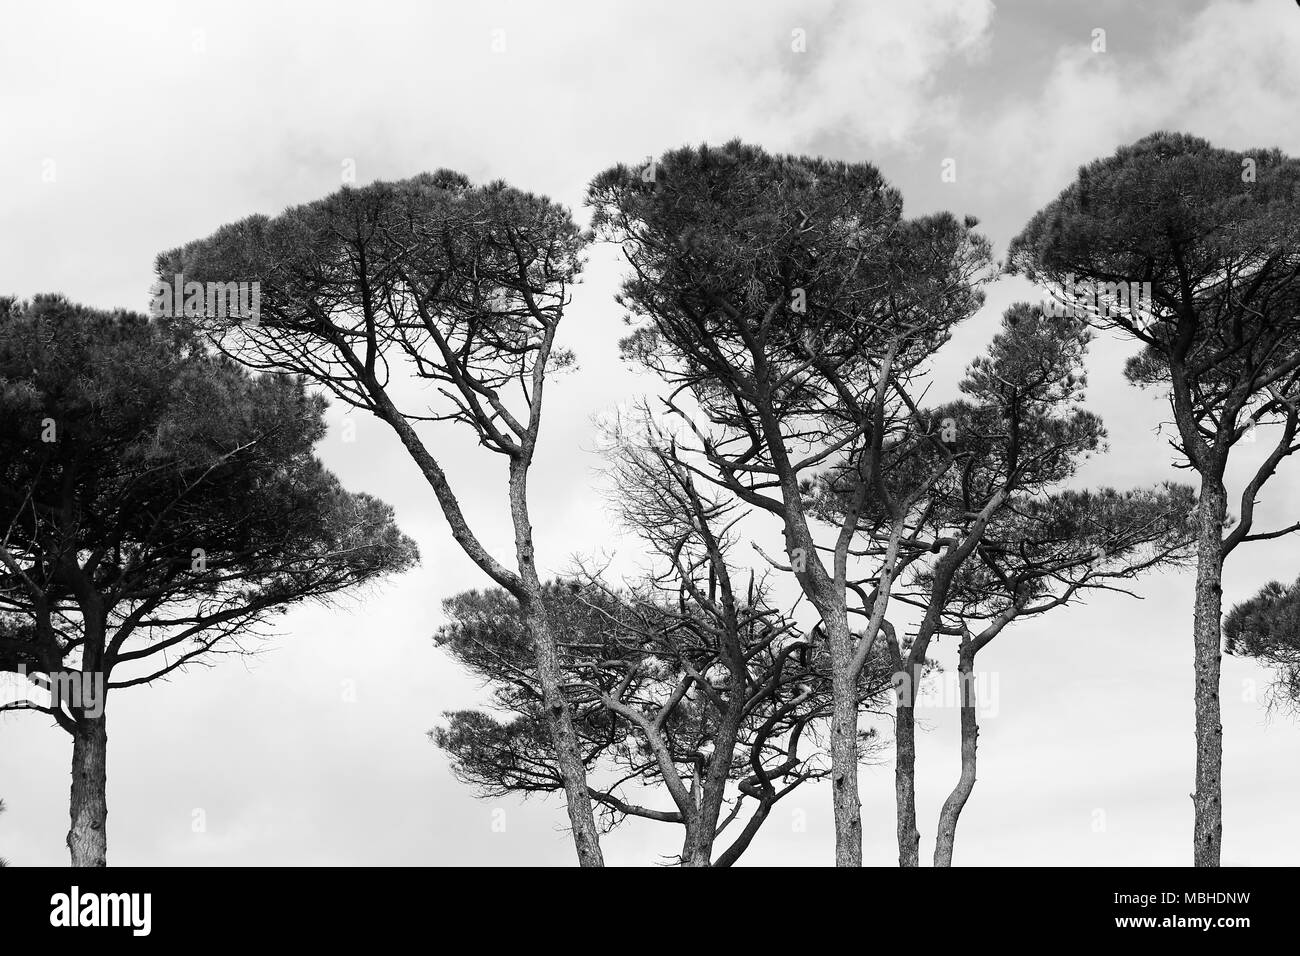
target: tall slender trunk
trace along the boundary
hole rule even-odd
[[[942,807],[937,828],[934,861],[936,867],[951,867],[957,826],[960,815],[973,790],[976,780],[977,741],[979,732],[976,714],[976,690],[974,680],[974,654],[968,637],[965,637],[959,651],[958,676],[961,696],[960,717],[960,773],[959,780]]]
[[[66,838],[72,867],[106,867],[106,752],[107,742],[106,717],[102,713],[96,717],[83,716],[78,720],[74,737],[71,771],[70,828]]]
[[[549,736],[564,787],[575,846],[581,866],[603,866],[599,837],[570,711],[560,689],[560,674],[555,643],[542,598],[542,590],[535,566],[533,539],[527,501],[527,477],[530,453],[512,458],[509,467],[509,497],[516,548],[520,594],[513,585],[509,589],[521,603],[537,659],[537,676],[542,692]],[[508,570],[498,565],[472,533],[440,466],[427,450],[411,425],[397,408],[372,373],[356,367],[377,407],[375,412],[392,427],[429,482],[456,541],[468,556],[503,587]]]
[[[858,683],[854,674],[850,673],[854,648],[842,600],[832,613],[823,615],[822,619],[828,635],[832,666],[831,774],[836,838],[836,867],[858,867],[862,866],[862,836],[858,776],[859,762],[858,739]]]
[[[924,673],[928,644],[939,629],[942,614],[954,575],[982,538],[987,520],[1005,498],[1007,488],[1002,488],[986,505],[980,517],[957,549],[948,551],[936,566],[925,615],[905,659],[895,638],[890,638],[888,646],[894,669],[898,701],[896,709],[896,771],[895,776],[897,831],[900,867],[918,867],[920,838],[916,807],[916,744],[915,707]]]
[[[527,598],[523,602],[530,635],[536,656],[538,681],[542,691],[548,729],[560,775],[564,786],[573,839],[581,866],[603,867],[604,863],[599,843],[599,834],[586,780],[586,774],[570,709],[561,689],[561,673],[555,641],[542,596],[543,591],[536,569],[534,548],[526,494],[527,464],[515,459],[511,462],[509,487],[519,572]]]
[[[915,793],[915,710],[913,701],[904,699],[901,695],[896,710],[896,767],[895,780],[896,802],[896,827],[900,867],[915,867],[919,865],[919,848],[920,836],[917,824]]]
[[[913,674],[921,669],[912,666],[903,656],[901,647],[893,631],[885,632],[885,647],[890,657],[896,696],[895,742],[896,767],[895,773],[896,835],[899,852],[899,866],[919,866],[919,833],[916,823],[915,796],[915,681]]]
[[[1222,571],[1222,528],[1226,510],[1226,492],[1220,480],[1203,475],[1198,507],[1199,527],[1195,594],[1194,647],[1196,750],[1196,789],[1192,796],[1194,807],[1194,864],[1199,867],[1216,867],[1220,865],[1222,830],[1222,728],[1219,695],[1221,659]]]

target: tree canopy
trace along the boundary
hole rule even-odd
[[[208,282],[259,282],[261,313],[256,323],[234,324],[207,316],[198,322],[212,343],[250,367],[302,374],[350,404],[373,413],[393,430],[430,486],[457,544],[484,573],[523,604],[538,653],[537,675],[547,700],[546,711],[564,779],[575,847],[582,865],[601,865],[598,834],[559,677],[535,556],[527,487],[541,426],[546,385],[554,373],[572,364],[572,354],[556,345],[560,322],[582,268],[586,239],[565,207],[499,181],[476,187],[459,173],[443,170],[396,182],[377,182],[360,189],[347,188],[274,217],[252,216],[158,257],[157,270],[163,282],[177,275]],[[452,421],[471,430],[483,447],[505,458],[514,546],[513,562],[492,553],[475,532],[441,463],[419,425]],[[422,402],[411,404],[411,383],[424,383]]]
[[[1261,473],[1266,478],[1282,457],[1295,451],[1296,415],[1294,400],[1300,380],[1300,162],[1274,149],[1228,151],[1186,134],[1156,133],[1081,168],[1077,179],[1033,218],[1010,245],[1009,268],[1050,284],[1072,309],[1098,323],[1122,329],[1144,347],[1127,365],[1127,374],[1136,384],[1170,386],[1180,450],[1196,470],[1222,476],[1229,449],[1260,423],[1282,423],[1277,455]],[[1250,532],[1255,496],[1244,494],[1241,521],[1225,544],[1229,550]],[[1131,294],[1132,284],[1149,284],[1149,297]],[[1089,283],[1087,296],[1070,298],[1078,282]]]
[[[28,304],[0,299],[0,657],[0,671],[19,673],[48,693],[48,700],[23,698],[0,705],[0,711],[34,710],[48,715],[74,738],[71,820],[68,843],[74,865],[106,865],[106,704],[111,690],[149,683],[223,654],[247,653],[262,621],[305,599],[323,600],[412,566],[418,557],[415,545],[396,528],[391,507],[368,495],[346,491],[312,452],[325,431],[323,400],[308,393],[302,380],[282,375],[255,376],[210,351],[181,324],[157,322],[125,311],[102,312],[46,295]]]
[[[0,300],[0,399],[5,411],[0,428],[0,527],[0,609],[6,612],[9,632],[0,644],[4,667],[52,673],[75,657],[106,676],[121,664],[140,664],[109,687],[146,682],[174,670],[271,613],[304,598],[320,598],[410,566],[418,558],[414,544],[396,529],[390,507],[366,494],[348,493],[312,453],[324,432],[323,401],[308,394],[302,382],[286,376],[250,376],[231,361],[212,356],[179,325],[166,325],[124,312],[103,313],[44,296],[29,305]]]
[[[644,169],[616,166],[594,178],[587,194],[596,235],[621,246],[631,270],[618,297],[635,329],[622,343],[624,356],[654,371],[669,387],[666,407],[686,422],[682,446],[692,452],[694,473],[781,520],[790,570],[820,616],[829,640],[833,683],[832,752],[838,862],[848,866],[861,863],[861,827],[858,788],[856,680],[874,645],[878,615],[859,639],[849,628],[846,593],[851,544],[859,510],[881,478],[881,456],[910,419],[908,384],[957,324],[978,310],[991,264],[988,241],[974,231],[977,222],[944,213],[904,219],[901,196],[872,165],[772,154],[735,140],[722,146],[673,149]],[[807,484],[827,468],[838,468],[849,491],[845,520],[827,534],[810,523]],[[888,582],[877,591],[883,608]]]
[[[1222,835],[1222,726],[1219,701],[1223,561],[1243,542],[1279,537],[1300,529],[1300,522],[1261,531],[1255,526],[1258,495],[1283,461],[1300,449],[1300,162],[1274,149],[1229,152],[1191,135],[1158,132],[1081,168],[1075,181],[1035,216],[1009,246],[1008,268],[1046,284],[1068,312],[1129,335],[1143,347],[1127,364],[1126,373],[1135,384],[1167,389],[1180,464],[1195,470],[1201,479],[1197,508],[1199,533],[1193,630],[1197,759],[1193,848],[1196,865],[1219,866]],[[1257,430],[1271,439],[1239,494],[1239,514],[1228,515],[1226,477],[1231,452],[1244,441],[1255,442]]]

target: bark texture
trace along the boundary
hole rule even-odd
[[[70,811],[70,827],[67,837],[71,866],[76,867],[106,867],[106,752],[107,744],[106,717],[81,717],[74,733]]]
[[[1226,511],[1226,492],[1221,482],[1204,478],[1198,508],[1199,535],[1195,594],[1194,643],[1196,756],[1195,792],[1191,795],[1194,805],[1194,864],[1199,867],[1216,867],[1220,865],[1222,833],[1222,729],[1219,693],[1221,662],[1222,572],[1222,528]]]
[[[517,560],[524,593],[523,601],[536,656],[538,682],[542,690],[548,726],[565,792],[568,815],[580,866],[600,867],[604,865],[598,830],[586,780],[586,774],[569,706],[561,690],[561,671],[554,637],[542,598],[542,586],[536,570],[532,531],[527,504],[527,463],[516,461],[510,465],[510,502],[515,531]]]
[[[934,862],[935,867],[951,867],[957,826],[960,815],[973,790],[976,780],[977,741],[979,732],[976,711],[977,700],[974,679],[974,653],[968,640],[959,650],[958,678],[961,691],[960,724],[960,773],[959,780],[942,807],[937,828]]]
[[[915,709],[912,703],[901,695],[896,711],[896,769],[895,780],[896,802],[896,826],[900,867],[915,867],[919,865],[919,851],[920,835],[917,825],[915,795]]]
[[[832,678],[831,748],[833,805],[836,837],[836,867],[858,867],[862,866],[862,833],[858,778],[859,758],[857,738],[858,730],[858,689],[857,674],[852,667],[854,652],[853,638],[848,626],[846,613],[841,607],[837,613],[825,614],[823,618],[829,640],[833,671]]]

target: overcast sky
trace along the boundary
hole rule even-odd
[[[600,169],[688,143],[749,139],[771,150],[873,162],[903,192],[909,215],[940,209],[978,216],[1001,257],[1011,236],[1088,161],[1159,128],[1190,132],[1232,149],[1272,146],[1300,155],[1300,11],[1291,0],[1093,0],[858,0],[854,2],[541,2],[140,2],[91,2],[7,6],[0,26],[0,295],[59,292],[89,305],[147,310],[154,255],[253,212],[272,214],[336,190],[350,169],[360,184],[445,167],[552,195],[584,218],[583,187]],[[575,859],[557,800],[476,800],[425,736],[443,711],[481,703],[485,692],[431,645],[443,598],[485,581],[455,546],[421,476],[383,425],[354,413],[356,441],[343,441],[341,407],[320,453],[350,488],[384,497],[424,552],[422,567],[336,610],[295,609],[266,654],[115,694],[109,713],[109,862],[121,864],[566,864]],[[960,823],[957,864],[1189,864],[1193,777],[1191,572],[1146,578],[1141,601],[1113,595],[1012,628],[979,656],[995,706],[982,717],[979,783]],[[531,490],[540,563],[561,572],[574,555],[636,546],[618,535],[596,486],[593,417],[654,387],[617,360],[619,261],[597,250],[564,324],[581,366],[553,388]],[[1224,864],[1294,864],[1300,854],[1300,723],[1266,716],[1256,697],[1268,675],[1250,662],[1224,660]],[[16,865],[65,865],[70,738],[41,715],[0,717],[0,853]],[[1121,379],[1128,344],[1102,338],[1092,349],[1089,404],[1108,422],[1111,453],[1088,464],[1080,483],[1131,486],[1178,476],[1158,427],[1167,407]],[[430,437],[482,538],[504,555],[511,541],[501,461],[445,429]],[[780,804],[744,862],[820,866],[834,860],[829,793],[810,787]],[[917,764],[923,859],[931,853],[935,817],[958,772],[955,708],[925,710]],[[1227,566],[1225,606],[1300,572],[1300,543],[1288,539],[1243,547]],[[935,363],[940,392],[990,337],[1009,302],[1037,296],[1024,281],[1004,279]],[[892,758],[861,773],[867,863],[895,863]],[[604,840],[608,862],[641,865],[681,848],[677,829],[633,822]],[[1267,488],[1261,523],[1292,523],[1300,509],[1300,469],[1294,464]],[[946,159],[955,160],[956,182],[940,180]]]

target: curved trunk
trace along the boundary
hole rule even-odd
[[[1196,754],[1196,788],[1192,797],[1194,805],[1194,864],[1199,867],[1216,867],[1220,865],[1222,830],[1222,729],[1219,696],[1221,660],[1222,572],[1222,530],[1226,509],[1226,492],[1220,481],[1204,476],[1198,506],[1199,527],[1195,594],[1194,645]]]
[[[541,598],[542,590],[535,566],[532,531],[527,502],[528,456],[511,458],[509,469],[509,498],[518,564],[518,581],[510,581],[511,573],[490,556],[472,532],[439,464],[429,453],[411,425],[393,403],[372,373],[358,368],[376,405],[375,412],[393,428],[432,488],[455,541],[472,561],[521,602],[537,658],[537,678],[542,692],[548,732],[564,787],[575,846],[581,866],[603,866],[598,830],[586,782],[586,776],[568,706],[560,690],[560,673],[554,637]]]
[[[1005,498],[1005,487],[990,500],[959,548],[947,552],[937,565],[925,615],[905,660],[895,641],[890,641],[890,653],[895,669],[898,699],[896,711],[896,809],[900,867],[918,867],[920,836],[917,824],[915,771],[916,753],[915,707],[924,673],[928,644],[938,631],[942,613],[955,573],[981,539],[988,518]]]
[[[534,610],[529,613],[529,625],[537,660],[538,683],[542,689],[548,729],[566,796],[567,810],[572,828],[572,835],[581,866],[603,866],[603,857],[600,849],[598,831],[587,786],[585,768],[580,756],[577,735],[572,722],[571,713],[560,689],[560,671],[552,633],[543,609],[539,615]],[[535,599],[536,606],[540,607],[540,599]]]
[[[82,717],[77,723],[73,744],[70,813],[70,827],[67,837],[71,866],[76,867],[106,867],[106,749],[107,743],[106,718],[102,713],[96,717]]]
[[[716,867],[731,867],[745,851],[751,843],[756,834],[769,815],[772,806],[771,802],[763,801],[759,805],[741,833],[732,845],[725,850],[712,865]]]
[[[961,767],[959,780],[942,807],[937,828],[934,861],[936,867],[951,867],[956,830],[960,815],[975,786],[978,730],[976,711],[976,690],[974,681],[973,654],[966,645],[959,650],[958,674],[961,691],[960,726],[961,740],[960,755]]]
[[[526,597],[523,602],[536,657],[538,682],[542,691],[548,729],[566,796],[567,810],[572,828],[572,836],[581,866],[604,866],[603,858],[599,843],[599,833],[588,789],[585,769],[569,707],[561,689],[562,678],[555,641],[542,596],[542,589],[535,565],[535,555],[526,496],[527,465],[518,459],[511,462],[509,489],[519,571]]]

